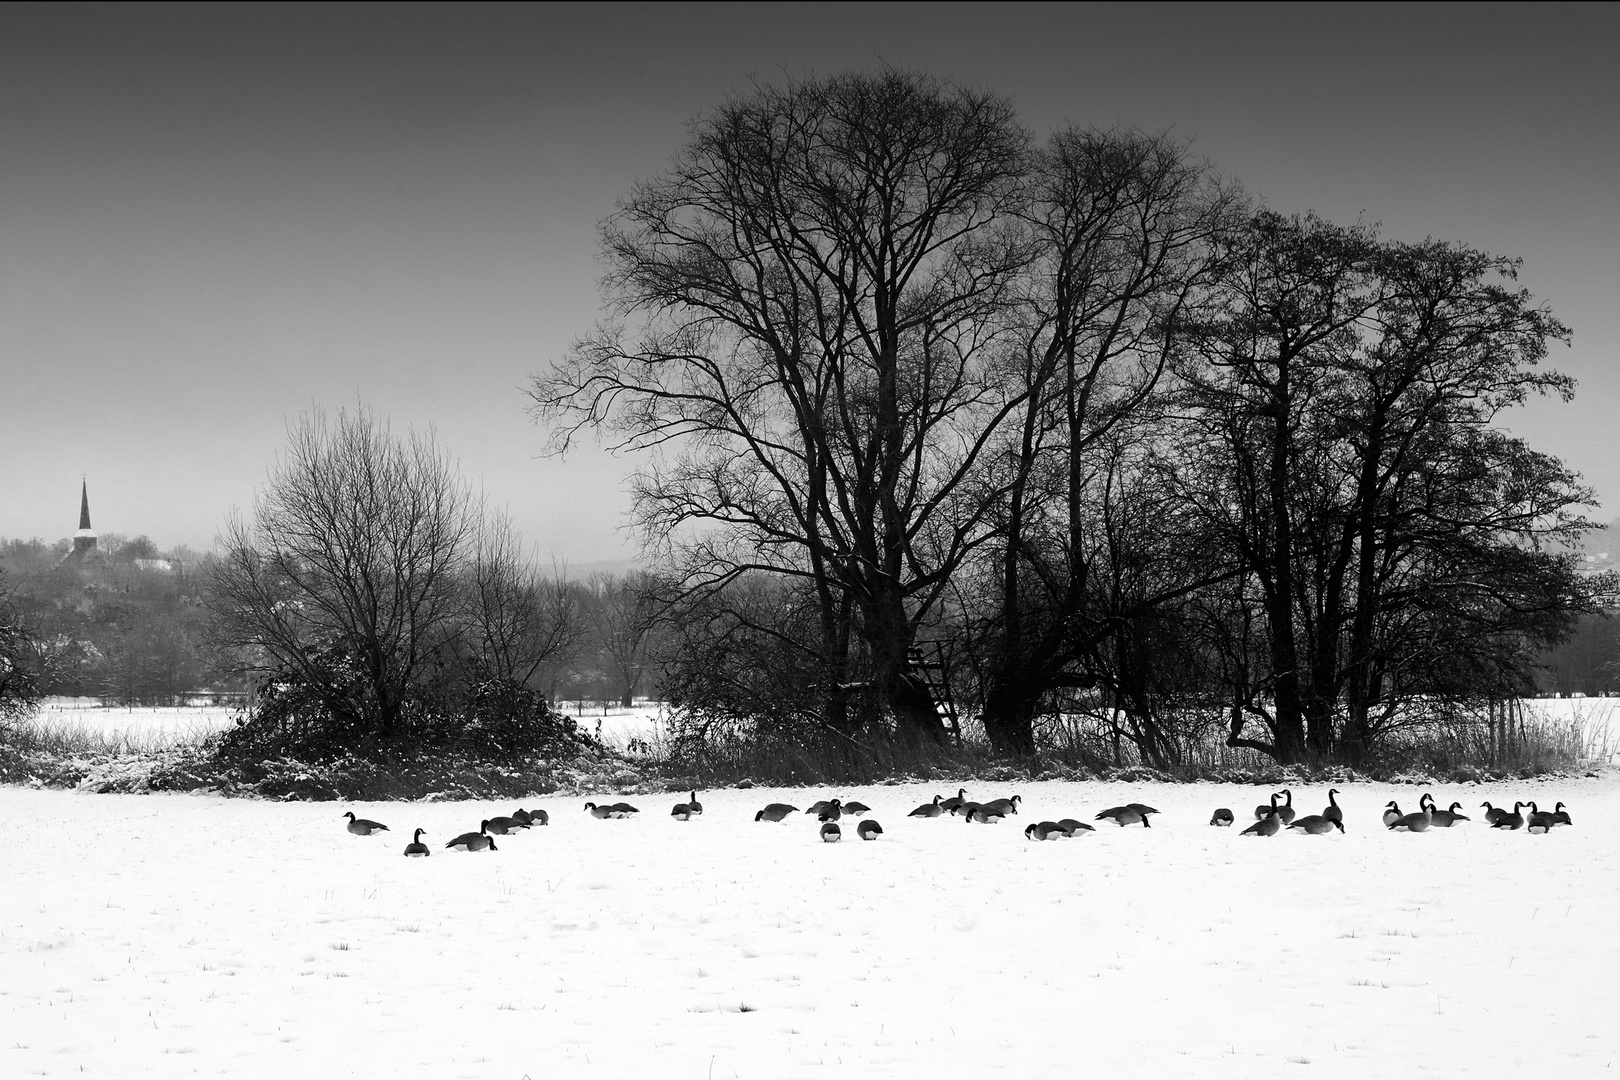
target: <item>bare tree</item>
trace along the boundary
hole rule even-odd
[[[979,484],[981,459],[1019,396],[1000,370],[1005,295],[1026,254],[1008,215],[1018,202],[1027,137],[1003,99],[927,77],[890,70],[760,88],[697,121],[689,144],[669,173],[638,185],[604,227],[609,299],[620,322],[600,328],[530,389],[539,418],[554,421],[551,448],[561,453],[582,427],[606,427],[627,447],[662,451],[635,479],[636,520],[652,541],[677,556],[688,587],[717,587],[749,571],[804,578],[817,593],[828,723],[843,730],[861,726],[848,701],[870,680],[900,732],[933,740],[944,736],[933,701],[907,659],[916,632],[967,555],[984,540],[996,492]],[[853,666],[861,650],[870,664],[869,680]]]
[[[621,706],[630,706],[651,662],[654,633],[662,607],[658,578],[643,571],[623,576],[593,575],[586,583],[593,600],[591,614],[597,640],[604,658],[618,685]]]
[[[480,524],[469,571],[469,628],[464,644],[484,673],[531,687],[541,666],[569,661],[575,657],[588,627],[578,591],[569,587],[565,572],[555,567],[549,576],[538,568],[508,516],[494,515]]]
[[[455,631],[464,601],[460,578],[472,553],[476,516],[473,498],[450,458],[427,432],[395,437],[387,422],[362,406],[330,417],[318,410],[305,415],[291,428],[288,448],[255,501],[252,520],[234,514],[226,526],[213,576],[212,604],[222,644],[266,657],[274,669],[294,673],[325,695],[329,708],[363,730],[386,738],[394,734],[413,691],[426,680],[439,648]],[[336,654],[358,672],[357,689],[334,675],[329,659]]]
[[[41,695],[40,671],[43,652],[35,637],[11,603],[10,593],[0,577],[0,724],[26,717],[34,711]]]
[[[1517,264],[1459,244],[1381,242],[1373,230],[1261,212],[1236,239],[1214,303],[1188,331],[1195,345],[1181,374],[1192,425],[1187,429],[1185,499],[1226,536],[1253,585],[1235,596],[1259,632],[1241,634],[1229,742],[1294,761],[1307,753],[1365,755],[1380,731],[1422,695],[1450,694],[1469,681],[1495,693],[1527,688],[1524,641],[1553,641],[1612,581],[1579,582],[1570,558],[1545,550],[1549,540],[1571,546],[1588,524],[1577,511],[1593,497],[1561,461],[1533,451],[1495,425],[1501,412],[1537,393],[1570,397],[1573,380],[1538,365],[1567,329],[1511,283]]]
[[[1174,329],[1187,307],[1197,303],[1219,261],[1224,234],[1238,223],[1239,196],[1175,139],[1132,131],[1066,129],[1056,133],[1032,160],[1030,201],[1021,215],[1030,233],[1032,260],[1020,279],[1018,364],[1008,373],[1026,390],[1016,424],[1008,428],[1005,457],[1010,473],[994,546],[997,579],[986,635],[990,661],[982,693],[986,734],[999,750],[1032,751],[1033,722],[1043,695],[1064,686],[1091,685],[1108,674],[1093,661],[1102,642],[1161,601],[1181,595],[1206,577],[1160,576],[1157,590],[1120,591],[1109,586],[1122,570],[1119,499],[1133,469],[1121,445],[1152,446],[1155,436],[1156,395],[1168,363],[1182,343]]]

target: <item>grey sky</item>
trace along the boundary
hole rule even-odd
[[[231,506],[247,507],[301,409],[365,402],[403,425],[434,425],[465,471],[544,550],[575,563],[624,556],[622,463],[595,451],[544,461],[519,388],[597,318],[595,226],[636,178],[658,171],[683,142],[685,120],[751,81],[889,63],[958,78],[1014,97],[1025,123],[1041,133],[1064,122],[1171,129],[1276,209],[1381,222],[1386,236],[1451,238],[1526,260],[1521,282],[1575,328],[1574,346],[1552,360],[1582,383],[1574,405],[1537,404],[1513,418],[1515,429],[1580,469],[1606,500],[1604,517],[1620,510],[1620,469],[1609,434],[1619,408],[1620,280],[1620,77],[1610,55],[1620,23],[1616,7],[846,7],[823,6],[466,8],[0,8],[0,536],[59,538],[76,526],[79,475],[88,474],[96,527],[205,548]]]

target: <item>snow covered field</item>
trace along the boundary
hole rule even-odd
[[[7,853],[0,902],[0,1076],[795,1078],[940,1077],[1609,1077],[1620,1058],[1619,782],[1612,777],[1434,789],[1440,803],[1564,799],[1576,824],[1544,836],[1491,831],[1476,821],[1419,835],[1388,834],[1377,819],[1387,798],[1416,805],[1417,789],[1350,784],[1343,794],[1348,836],[1251,838],[1205,825],[1215,806],[1230,806],[1245,825],[1266,789],[1216,785],[1028,784],[970,787],[970,797],[1022,794],[1024,813],[996,826],[904,816],[944,786],[857,789],[888,831],[879,842],[818,843],[812,816],[756,825],[754,810],[778,798],[801,806],[833,792],[756,790],[704,793],[705,815],[682,824],[667,816],[672,797],[635,797],[639,820],[596,821],[577,799],[545,799],[552,823],[478,855],[442,851],[442,843],[509,805],[276,803],[187,796],[96,795],[0,788],[0,839]],[[1027,843],[1021,828],[1038,818],[1081,817],[1132,799],[1158,806],[1152,829],[1107,827],[1082,840]],[[382,837],[350,836],[340,815],[348,808],[392,826]],[[400,857],[416,826],[436,848],[429,860]],[[1324,794],[1312,788],[1296,801],[1314,811]]]

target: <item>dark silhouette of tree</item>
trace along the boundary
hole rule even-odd
[[[1009,288],[1027,253],[1008,216],[1018,202],[1027,138],[1004,100],[928,77],[890,70],[760,88],[702,117],[672,170],[636,186],[604,228],[608,298],[619,321],[600,328],[530,388],[539,418],[554,421],[551,447],[560,453],[582,427],[606,427],[628,448],[662,451],[634,480],[636,522],[674,557],[688,589],[715,588],[749,571],[804,578],[817,595],[826,715],[833,726],[854,731],[866,719],[848,705],[869,681],[901,735],[931,740],[944,738],[934,703],[907,660],[916,632],[965,558],[984,541],[996,494],[979,484],[980,462],[1021,392],[1004,377],[1003,320]],[[869,678],[857,677],[860,652],[870,664]]]
[[[1597,594],[1573,574],[1573,558],[1546,552],[1548,542],[1572,542],[1588,524],[1576,511],[1592,497],[1560,461],[1533,451],[1493,424],[1500,412],[1537,392],[1570,396],[1572,380],[1536,367],[1566,328],[1510,284],[1517,264],[1458,245],[1382,243],[1371,230],[1261,212],[1233,246],[1216,303],[1186,329],[1196,348],[1181,372],[1191,424],[1181,456],[1202,463],[1182,474],[1184,495],[1227,540],[1254,587],[1236,595],[1260,630],[1232,641],[1264,651],[1233,658],[1246,677],[1235,687],[1229,744],[1263,750],[1285,761],[1337,752],[1357,758],[1421,696],[1457,687],[1444,671],[1471,668],[1483,688],[1500,689],[1526,660],[1526,642],[1554,641]],[[1245,735],[1248,720],[1260,721],[1264,737]]]

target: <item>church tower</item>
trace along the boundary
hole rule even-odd
[[[88,504],[87,479],[81,483],[81,507],[78,531],[73,535],[73,549],[70,557],[84,558],[97,549],[98,535],[92,530]]]

